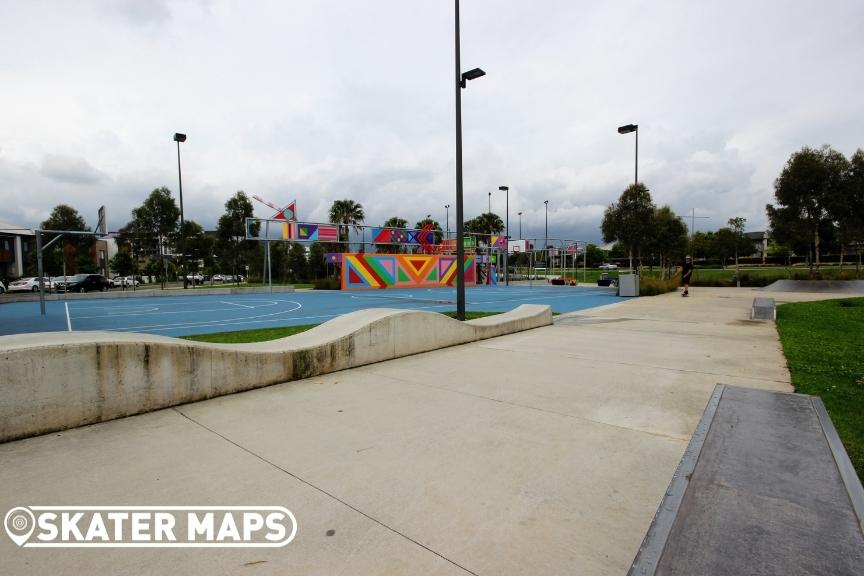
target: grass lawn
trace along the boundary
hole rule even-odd
[[[252,343],[272,340],[294,335],[310,329],[319,324],[303,325],[246,330],[186,336],[181,338],[193,341],[215,343]],[[500,312],[466,311],[466,320],[470,320],[500,314]],[[445,316],[455,317],[455,312],[442,312]]]
[[[835,300],[784,304],[777,308],[777,325],[792,378],[795,391],[821,397],[860,478],[864,478],[864,297]]]
[[[181,337],[184,339],[201,342],[220,343],[251,343],[272,340],[282,338],[303,332],[317,326],[318,324],[303,325],[245,330],[241,331],[224,332],[205,334],[187,336]]]

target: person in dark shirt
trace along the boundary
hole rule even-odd
[[[682,266],[682,284],[684,288],[682,295],[684,297],[689,296],[689,286],[691,279],[693,271],[693,266],[690,255],[685,257],[685,261]]]

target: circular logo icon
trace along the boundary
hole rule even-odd
[[[32,512],[26,507],[16,507],[8,511],[4,519],[4,526],[8,535],[18,546],[22,546],[27,540],[32,533],[35,527],[35,518]]]

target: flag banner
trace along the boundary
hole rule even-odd
[[[298,240],[318,241],[318,225],[314,224],[309,224],[301,223],[297,225],[298,233]]]
[[[281,217],[283,219],[290,221],[297,221],[296,208],[296,200],[290,203],[289,205],[282,209],[276,217],[277,218]]]
[[[338,241],[338,225],[325,225],[321,224],[323,225],[318,225],[318,240],[322,242],[334,242]]]
[[[334,264],[341,264],[343,256],[343,253],[325,253],[325,259],[327,263]]]

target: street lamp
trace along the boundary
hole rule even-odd
[[[467,87],[467,81],[484,76],[485,72],[478,68],[461,73],[459,0],[455,0],[455,63],[456,153],[456,234],[457,238],[456,247],[457,260],[456,265],[457,301],[456,316],[458,320],[465,320],[465,296],[464,253],[463,190],[462,141],[461,99],[461,90]]]
[[[443,207],[445,207],[446,221],[446,230],[447,238],[449,241],[449,209],[450,205],[448,204]]]
[[[181,272],[183,276],[183,283],[184,289],[188,288],[185,261],[185,229],[184,210],[182,186],[182,176],[180,158],[180,148],[179,144],[186,141],[187,135],[180,133],[175,133],[173,139],[177,144],[178,173],[180,208],[180,238],[181,260]]]
[[[522,216],[523,212],[519,211],[521,212],[518,212],[519,220],[519,239],[522,240],[522,231],[521,224]]]
[[[544,200],[545,210],[545,228],[544,249],[544,263],[548,262],[548,204],[548,200]]]
[[[618,128],[618,134],[627,134],[635,131],[635,176],[634,183],[638,183],[638,125],[632,124],[627,124],[629,125],[622,126]]]
[[[491,196],[492,192],[488,192],[488,204],[487,213],[491,213]]]
[[[505,286],[509,286],[509,274],[508,269],[509,261],[508,263],[509,255],[509,186],[499,186],[499,190],[505,192],[506,201],[505,216],[505,229],[506,245],[504,255],[504,260]]]

